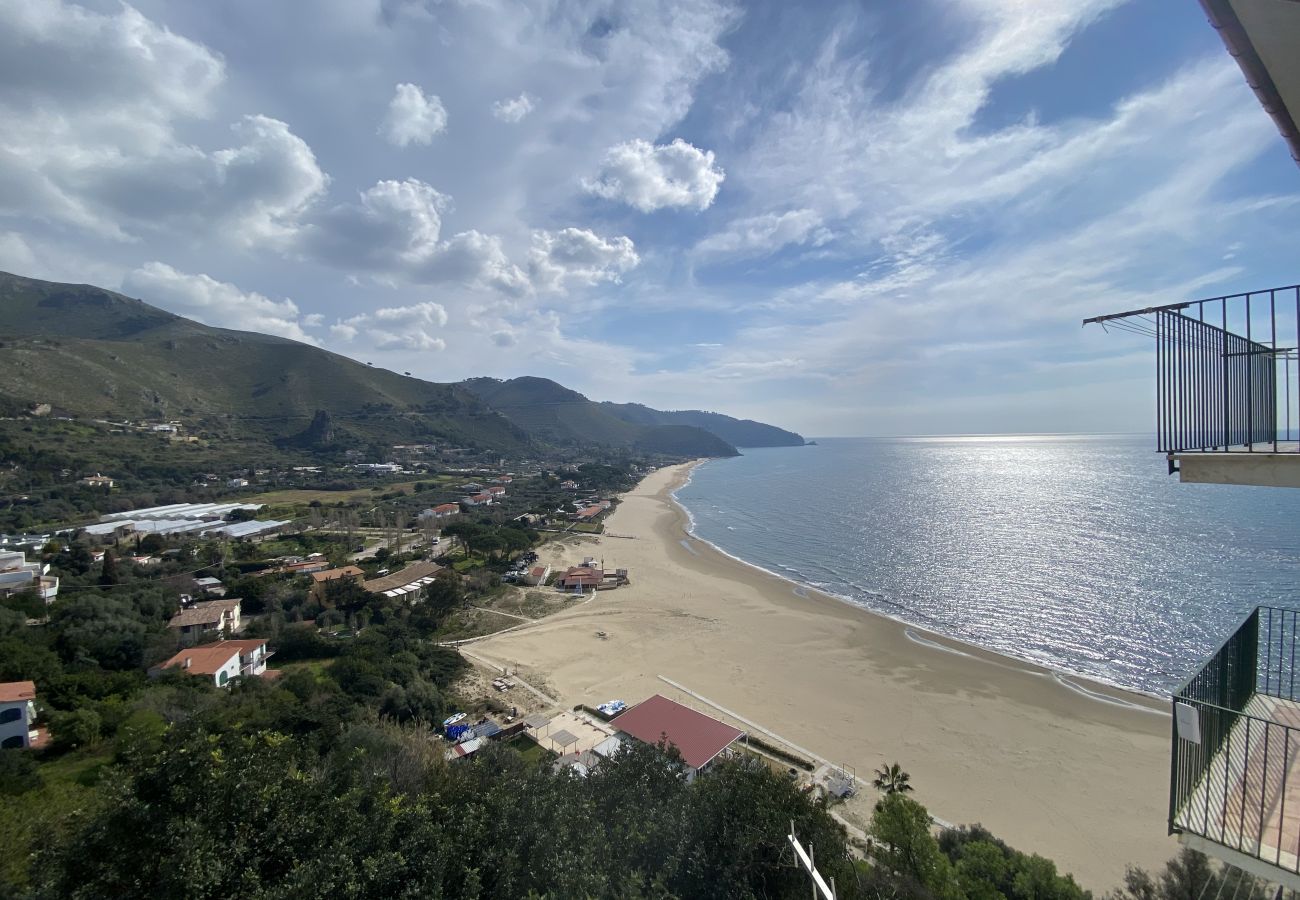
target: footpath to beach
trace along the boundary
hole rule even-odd
[[[581,552],[603,558],[607,568],[628,568],[632,585],[598,594],[590,602],[474,643],[475,652],[540,675],[564,705],[594,704],[618,697],[632,703],[657,692],[690,701],[664,680],[686,685],[722,707],[866,778],[883,762],[898,762],[911,773],[918,800],[947,822],[981,823],[1017,848],[1046,855],[1096,893],[1118,886],[1129,863],[1156,869],[1179,849],[1165,832],[1169,722],[1163,703],[973,648],[862,610],[736,561],[686,534],[686,516],[669,496],[687,477],[689,466],[674,466],[654,472],[624,498],[606,527],[624,538],[583,544]]]

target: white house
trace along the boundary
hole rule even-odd
[[[37,716],[34,703],[36,692],[34,682],[30,681],[0,683],[0,749],[15,749],[31,747],[38,739],[38,734],[32,725]]]
[[[265,638],[223,641],[197,646],[180,651],[150,673],[155,674],[170,668],[179,668],[187,674],[211,678],[215,686],[224,687],[238,677],[261,676],[266,672],[266,661],[271,654],[267,650]]]
[[[27,591],[34,591],[48,604],[58,596],[59,578],[48,574],[50,568],[37,562],[27,562],[22,551],[0,551],[0,598]]]

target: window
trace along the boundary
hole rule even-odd
[[[0,741],[0,749],[19,749],[25,747],[25,735],[15,735]]]
[[[223,669],[220,674],[218,680],[218,684],[222,686],[226,685],[229,680],[229,673]]]
[[[16,707],[12,707],[0,711],[0,724],[16,721],[22,718],[22,712],[20,708]]]

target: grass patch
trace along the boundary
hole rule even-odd
[[[268,668],[288,674],[295,672],[307,672],[317,679],[322,678],[333,660],[314,659],[285,662],[281,664],[271,663]]]
[[[112,752],[105,744],[78,750],[42,760],[39,770],[41,777],[49,784],[74,784],[89,788],[98,782],[102,769],[112,761]]]
[[[339,502],[350,503],[355,501],[372,499],[375,492],[388,492],[399,491],[405,494],[412,493],[416,481],[410,481],[384,485],[359,487],[347,490],[327,490],[289,489],[274,491],[238,498],[242,502],[261,502],[269,506],[290,505],[305,505],[315,501],[328,506]],[[431,479],[420,479],[426,481]]]
[[[521,733],[509,739],[505,745],[517,753],[528,763],[538,765],[548,762],[557,758],[555,753],[543,747],[529,735]]]
[[[572,527],[572,531],[587,534],[602,534],[604,527],[603,523],[597,523],[581,522],[575,523]]]

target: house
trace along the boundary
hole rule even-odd
[[[1277,885],[1278,892],[1300,890],[1300,775],[1290,761],[1289,740],[1300,715],[1300,696],[1294,676],[1300,620],[1294,607],[1257,606],[1170,698],[1173,727],[1167,828],[1182,845],[1214,857],[1254,879]],[[1300,287],[1291,284],[1100,315],[1085,321],[1154,337],[1156,370],[1156,447],[1169,474],[1189,483],[1300,488],[1300,445],[1293,439],[1294,403],[1291,385],[1300,377],[1295,311],[1300,307]],[[1201,6],[1285,141],[1293,158],[1300,163],[1300,69],[1294,65],[1294,48],[1300,44],[1300,4],[1283,0],[1201,0]],[[1291,184],[1268,189],[1293,192]],[[1204,527],[1199,522],[1188,522],[1189,531]]]
[[[486,491],[495,501],[505,497],[507,494],[507,489],[503,486],[490,486]]]
[[[240,627],[241,600],[237,599],[198,602],[179,611],[169,622],[167,628],[177,631],[183,644],[191,645],[215,635],[234,634]]]
[[[365,577],[365,572],[357,566],[350,565],[340,568],[332,568],[312,573],[313,583],[310,592],[311,599],[319,601],[324,597],[329,583],[338,580],[349,580],[360,585]]]
[[[512,475],[501,475],[491,480],[498,484],[504,485],[512,483],[513,479]]]
[[[40,733],[32,726],[37,716],[35,705],[36,690],[34,682],[30,681],[0,683],[0,749],[21,749],[39,745]]]
[[[108,489],[112,489],[115,483],[113,478],[97,473],[95,475],[83,477],[79,480],[79,484],[90,487]]]
[[[0,551],[0,598],[32,590],[48,604],[56,599],[59,587],[59,578],[48,574],[50,566],[37,562],[28,562],[23,551]]]
[[[374,594],[380,594],[393,599],[413,602],[419,599],[420,592],[424,587],[433,582],[438,572],[442,571],[442,567],[432,562],[425,561],[413,563],[395,573],[363,582],[361,587]]]
[[[289,563],[282,567],[282,571],[290,574],[301,575],[318,573],[326,570],[330,568],[329,562],[323,558],[309,559],[299,562]]]
[[[603,570],[587,566],[579,566],[570,568],[554,582],[555,586],[561,590],[579,593],[597,590],[604,581],[604,574]]]
[[[560,483],[559,487],[563,490],[571,490],[575,491],[579,489],[579,486],[577,482],[570,480],[565,480]]]
[[[266,670],[266,661],[272,654],[268,652],[265,638],[264,639],[229,640],[200,645],[180,651],[149,674],[156,675],[167,669],[178,668],[191,675],[211,678],[215,686],[223,687],[239,677],[262,676]]]
[[[493,497],[489,492],[480,493],[464,497],[459,501],[463,505],[469,507],[485,506],[493,504]]]
[[[538,565],[531,568],[521,579],[524,584],[531,586],[537,586],[543,584],[551,571],[551,567],[547,565]]]
[[[607,510],[598,505],[591,505],[580,509],[570,515],[570,519],[577,522],[591,522],[595,520]]]
[[[419,514],[418,518],[421,522],[447,518],[454,516],[460,513],[460,508],[458,504],[454,503],[441,504],[425,510]]]
[[[693,780],[697,773],[705,769],[745,734],[740,730],[670,699],[657,694],[616,716],[611,723],[619,733],[653,745],[664,743],[675,747],[684,762],[688,781]]]
[[[220,580],[214,577],[202,577],[195,579],[195,583],[199,590],[204,594],[219,597],[225,597],[226,589]]]
[[[246,487],[250,484],[246,478],[235,477],[226,480],[226,487],[233,489]]]

